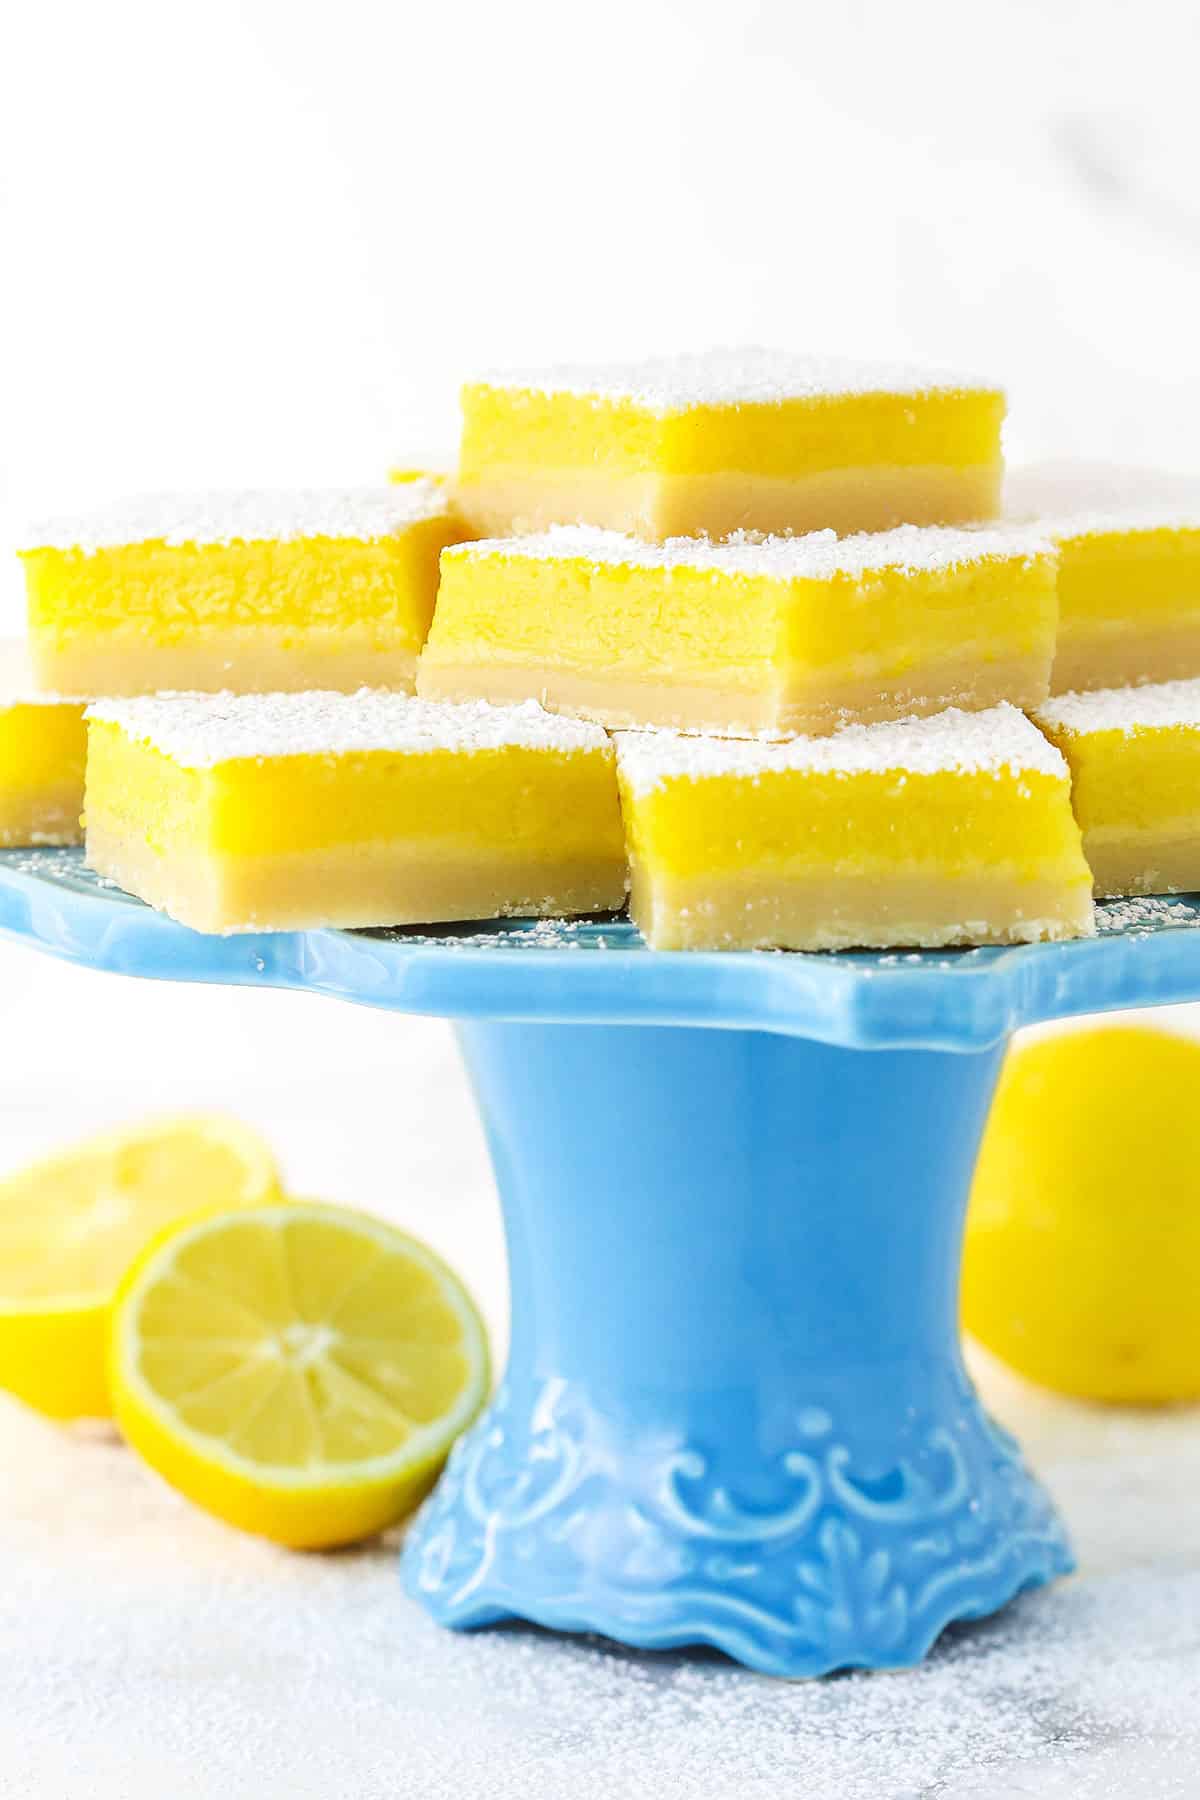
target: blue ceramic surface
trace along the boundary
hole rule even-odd
[[[802,1677],[848,1664],[886,1667],[917,1661],[949,1620],[982,1614],[1072,1566],[1069,1545],[1048,1500],[976,1399],[959,1360],[956,1297],[962,1216],[973,1159],[1002,1053],[864,1053],[761,1032],[478,1024],[460,1028],[505,1202],[513,1295],[510,1365],[498,1400],[462,1442],[405,1544],[405,1583],[442,1622],[469,1627],[514,1614],[557,1628],[595,1630],[639,1646],[710,1643],[760,1671]]]
[[[49,952],[102,969],[158,978],[298,988],[393,1010],[467,1019],[493,1018],[583,1024],[694,1025],[783,1032],[847,1047],[970,1050],[998,1043],[1020,1026],[1079,1013],[1191,1000],[1200,996],[1200,895],[1143,903],[1147,920],[1130,927],[1126,903],[1099,907],[1099,938],[1055,945],[924,953],[720,954],[646,952],[633,928],[624,920],[557,926],[521,921],[438,927],[435,931],[313,932],[212,937],[189,931],[101,881],[84,867],[79,850],[0,851],[0,930],[35,942]]]
[[[439,1620],[463,1627],[513,1615],[648,1646],[707,1642],[761,1671],[798,1677],[848,1665],[890,1668],[917,1660],[949,1620],[978,1616],[1072,1566],[1064,1530],[1013,1442],[984,1415],[962,1368],[955,1317],[961,1230],[970,1173],[1007,1036],[1017,1025],[1083,1011],[1200,998],[1200,901],[1105,908],[1098,941],[916,956],[648,955],[627,923],[454,927],[433,932],[317,932],[214,939],[187,931],[94,880],[74,852],[0,852],[0,929],[80,962],[139,975],[305,988],[372,1005],[455,1017],[482,1111],[505,1211],[514,1297],[511,1363],[496,1401],[460,1445],[405,1542],[404,1581]]]

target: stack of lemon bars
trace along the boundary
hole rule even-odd
[[[1200,889],[1200,482],[1075,464],[1004,473],[1000,388],[954,375],[745,350],[485,377],[464,387],[461,460],[455,477],[407,477],[372,490],[159,497],[40,529],[24,549],[30,641],[0,672],[0,845],[79,842],[94,869],[193,928],[217,933],[606,913],[625,907],[653,949],[828,949],[1010,943],[1090,934],[1094,896]]]

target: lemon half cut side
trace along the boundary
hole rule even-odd
[[[106,1131],[0,1180],[0,1385],[34,1408],[54,1418],[107,1417],[111,1411],[106,1372],[109,1313],[117,1285],[136,1255],[171,1222],[206,1209],[229,1209],[278,1199],[281,1191],[274,1157],[259,1137],[235,1118],[201,1114],[165,1117]]]
[[[431,1250],[387,1223],[361,1213],[315,1202],[293,1201],[192,1221],[167,1233],[144,1253],[122,1283],[112,1321],[110,1369],[116,1419],[126,1440],[175,1488],[207,1511],[245,1530],[296,1548],[327,1548],[370,1536],[403,1518],[431,1487],[453,1442],[481,1410],[491,1382],[486,1332],[475,1306],[456,1276]]]

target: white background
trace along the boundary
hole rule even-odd
[[[745,342],[937,361],[997,374],[1011,391],[1010,455],[1081,454],[1200,470],[1200,115],[1196,103],[1200,11],[1191,0],[874,0],[651,0],[368,3],[364,0],[0,0],[0,630],[20,624],[20,589],[8,548],[27,518],[146,488],[374,481],[390,463],[453,457],[458,379],[473,367]],[[453,1255],[500,1326],[504,1281],[489,1176],[447,1027],[294,996],[143,985],[66,968],[0,947],[0,1168],[81,1129],[149,1109],[230,1104],[271,1131],[297,1189],[392,1211]],[[85,1571],[97,1552],[66,1512],[46,1547],[50,1596],[59,1546]],[[71,1476],[28,1435],[17,1440],[48,1496]],[[49,1744],[65,1715],[53,1700],[27,1741]],[[161,1791],[182,1791],[183,1758]],[[171,1534],[203,1528],[170,1513]],[[1073,1778],[1052,1792],[1100,1792]],[[142,1724],[153,1750],[157,1699]],[[123,1639],[104,1623],[119,1668]]]

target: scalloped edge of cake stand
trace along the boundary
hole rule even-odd
[[[771,1031],[860,1049],[981,1049],[1023,1026],[1075,1014],[1200,1000],[1200,895],[1100,906],[1101,935],[1072,942],[962,951],[825,954],[648,952],[624,919],[556,924],[531,921],[486,922],[426,931],[314,931],[214,937],[194,932],[100,881],[86,869],[78,850],[0,851],[0,931],[57,956],[108,971],[159,979],[287,987],[390,1010],[446,1017],[625,1025],[693,1025]]]

